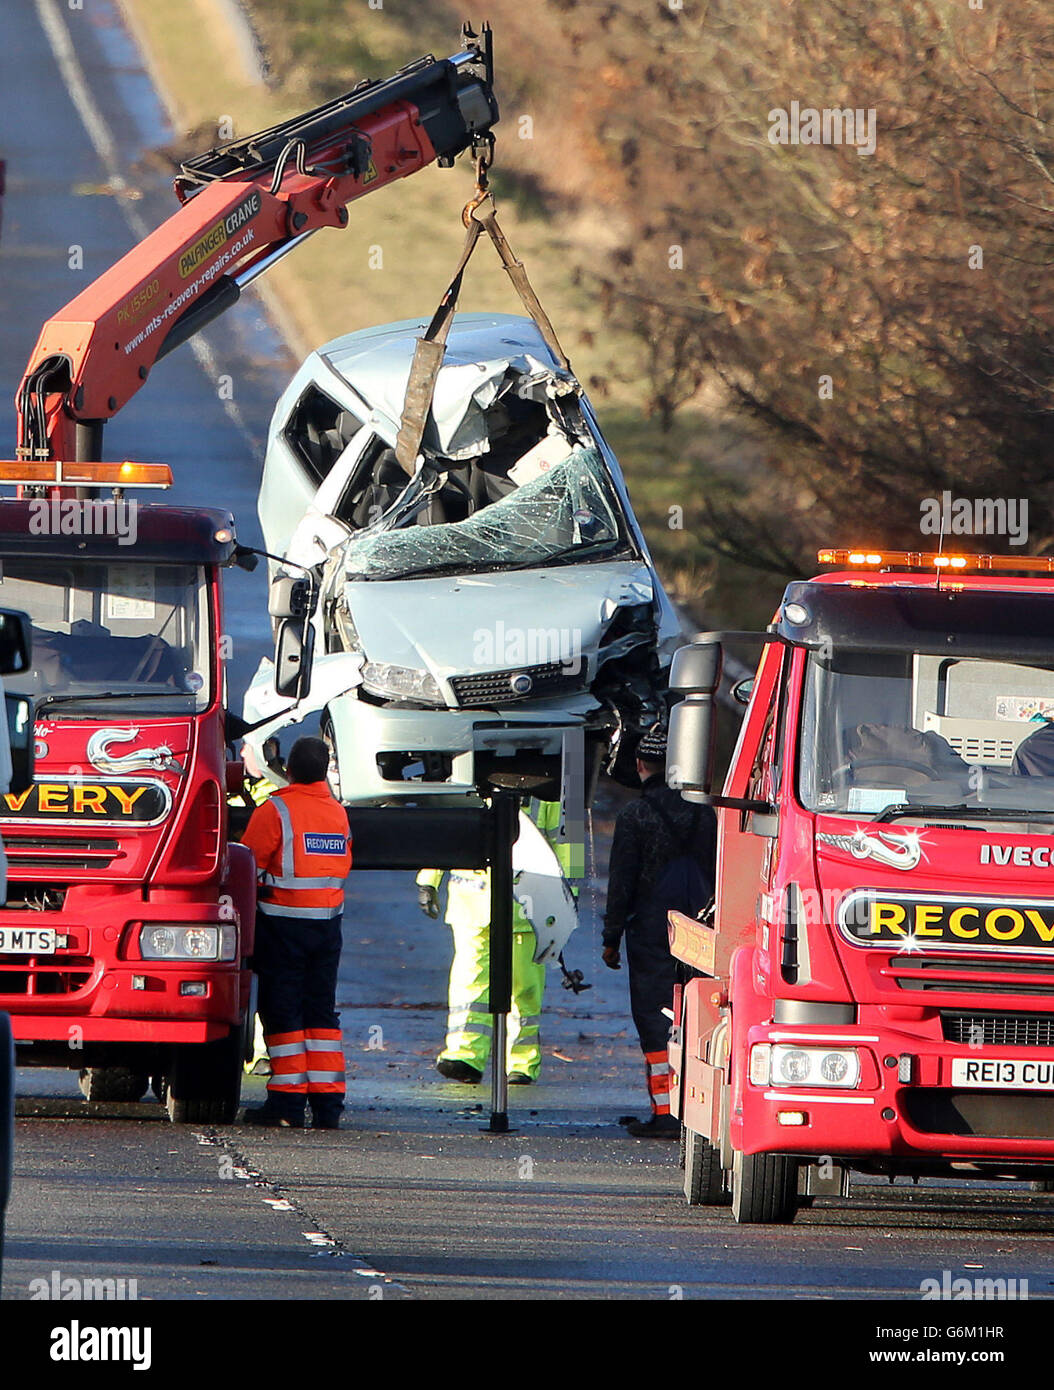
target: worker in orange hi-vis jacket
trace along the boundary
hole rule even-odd
[[[309,1102],[314,1128],[338,1129],[345,1096],[345,1065],[335,995],[340,953],[345,879],[351,867],[352,855],[347,814],[331,793],[327,779],[329,755],[323,740],[304,736],[293,745],[286,764],[291,785],[276,791],[253,814],[242,840],[255,856],[259,878],[254,967],[259,979],[259,1012],[272,1065],[266,1105],[246,1112],[246,1123],[303,1129]]]

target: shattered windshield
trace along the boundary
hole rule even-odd
[[[400,529],[364,533],[349,540],[344,547],[345,571],[349,579],[384,580],[431,575],[440,572],[477,572],[488,569],[530,568],[610,555],[626,545],[627,535],[619,502],[598,449],[575,447],[567,457],[505,496],[459,522],[405,526]]]
[[[1005,819],[1038,820],[1048,824],[1054,817],[1054,671],[1049,664],[903,652],[835,651],[828,656],[810,653],[802,712],[799,785],[803,803],[809,810],[883,819],[960,814],[979,827]]]

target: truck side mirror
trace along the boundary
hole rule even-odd
[[[0,677],[21,672],[29,669],[31,662],[31,620],[27,614],[14,610],[0,610]]]
[[[5,694],[4,699],[10,750],[11,771],[10,780],[7,790],[19,796],[33,785],[35,744],[34,729],[34,708],[31,699],[14,694]]]
[[[686,697],[671,708],[667,744],[666,780],[669,786],[684,793],[709,794],[713,778],[716,753],[716,722],[714,716],[714,700],[720,684],[723,665],[723,651],[719,642],[703,642],[684,647],[675,652],[670,675],[670,690]]]
[[[289,618],[281,619],[277,636],[275,654],[275,690],[278,695],[299,700],[303,699],[309,689],[314,642],[314,629],[306,618]]]

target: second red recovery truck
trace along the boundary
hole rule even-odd
[[[713,792],[714,710],[724,647],[748,634],[707,634],[675,657],[667,779],[689,798],[718,807],[719,843],[715,909],[709,922],[671,916],[672,949],[697,972],[677,994],[671,1063],[673,1107],[685,1126],[685,1191],[690,1203],[730,1202],[739,1222],[790,1222],[804,1196],[846,1193],[850,1169],[871,1174],[1050,1181],[1054,1164],[1054,559],[880,552],[876,550],[820,552],[836,572],[789,585],[763,643],[756,675],[733,692],[748,705],[723,790]]]

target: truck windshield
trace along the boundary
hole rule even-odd
[[[875,818],[917,814],[923,819],[963,812],[963,824],[979,826],[998,821],[1002,812],[1013,821],[1054,821],[1054,666],[911,652],[834,651],[831,655],[808,655],[800,734],[799,789],[803,804],[812,811]]]
[[[32,620],[32,665],[29,671],[4,679],[8,690],[33,698],[45,711],[50,703],[64,716],[84,717],[93,712],[135,705],[136,715],[198,712],[208,707],[211,688],[208,588],[202,567],[162,563],[112,563],[51,558],[38,560],[19,557],[4,559],[0,579],[0,605],[26,611]]]
[[[460,522],[423,526],[410,524],[398,529],[368,532],[350,539],[343,548],[348,579],[385,580],[431,575],[443,572],[477,572],[497,568],[530,568],[609,556],[627,543],[620,506],[599,451],[592,447],[570,451],[568,457],[502,498]]]

